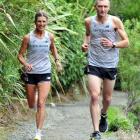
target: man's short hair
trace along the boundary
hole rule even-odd
[[[95,0],[94,5],[96,6],[98,2],[99,1],[103,1],[105,0]],[[107,0],[109,3],[110,5],[110,0]]]

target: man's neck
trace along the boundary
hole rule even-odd
[[[98,22],[103,24],[104,23],[108,20],[108,16],[110,15],[102,16],[98,16],[98,14],[96,18]]]

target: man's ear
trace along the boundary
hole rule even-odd
[[[93,10],[96,10],[96,5],[93,5]]]

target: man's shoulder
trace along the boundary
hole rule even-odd
[[[116,16],[112,16],[112,20],[115,27],[116,28],[122,28],[123,26],[123,24],[120,18]]]
[[[119,17],[112,15],[109,16],[112,18],[112,19],[114,23],[118,22],[116,23],[121,22],[121,19]]]
[[[86,23],[90,23],[93,18],[95,18],[95,16],[90,16],[86,18],[85,17],[85,21]]]
[[[86,17],[85,20],[85,22],[89,22],[91,19],[91,17]]]

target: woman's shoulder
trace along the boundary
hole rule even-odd
[[[54,34],[50,32],[46,31],[46,33],[52,41],[53,37],[54,39]]]
[[[28,41],[29,39],[29,34],[27,34],[23,36],[23,40],[24,40]]]

